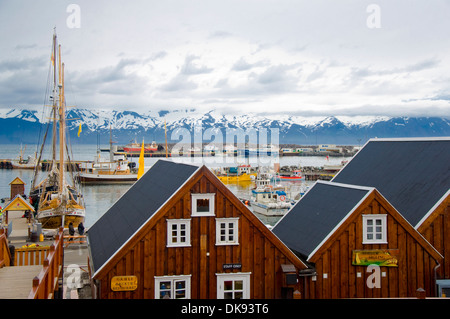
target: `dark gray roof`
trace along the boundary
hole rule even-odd
[[[416,227],[432,208],[446,193],[450,187],[450,138],[432,138],[428,139],[371,139],[352,160],[338,173],[332,181],[335,182],[374,187],[399,211],[412,226]]]
[[[100,218],[89,229],[87,236],[89,243],[91,258],[95,272],[110,258],[114,255],[117,250],[136,233],[136,232],[200,167],[190,165],[174,163],[169,161],[159,160]]]
[[[278,238],[286,244],[289,248],[306,261],[308,257],[324,240],[345,218],[357,205],[364,197],[370,193],[373,189],[364,187],[357,187],[335,183],[318,181],[296,204],[275,226],[272,230]]]

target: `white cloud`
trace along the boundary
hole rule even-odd
[[[16,107],[42,104],[47,76],[53,26],[57,27],[67,71],[67,93],[82,107],[104,107],[152,110],[192,108],[220,109],[227,113],[238,112],[293,113],[329,115],[450,114],[450,82],[447,71],[450,67],[450,5],[444,0],[411,3],[407,1],[376,1],[381,9],[381,29],[369,29],[366,24],[368,1],[255,1],[179,1],[76,1],[81,9],[81,24],[79,29],[69,29],[66,24],[67,15],[65,2],[49,0],[36,3],[20,0],[3,4],[0,13],[0,29],[15,32],[3,32],[0,47],[0,107]]]

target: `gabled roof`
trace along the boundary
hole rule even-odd
[[[272,230],[278,238],[297,254],[306,259],[316,250],[353,211],[369,194],[374,188],[360,187],[320,181],[318,181],[275,226]]]
[[[386,199],[376,188],[357,186],[332,182],[318,181],[274,227],[272,232],[302,259],[309,262],[314,262],[314,258],[320,254],[320,249],[326,246],[332,242],[331,237],[342,230],[344,223],[351,221],[357,212],[361,212],[370,202],[372,198],[376,198],[386,207],[391,207],[390,215],[416,240],[437,260],[442,260],[442,256]]]
[[[24,211],[29,210],[34,212],[35,210],[32,205],[28,202],[19,194],[18,194],[2,209],[5,211]]]
[[[97,270],[107,262],[139,229],[165,202],[169,200],[172,196],[200,167],[184,164],[174,163],[169,161],[159,160],[101,217],[90,227],[87,236],[89,244],[92,263],[95,270]]]
[[[417,228],[424,219],[431,211],[437,202],[441,201],[450,188],[450,137],[439,138],[371,139],[354,157],[332,180],[333,182],[367,186],[376,188],[406,219],[412,225]]]
[[[26,185],[26,184],[21,178],[17,177],[11,182],[10,181],[10,185],[20,184],[21,185]]]
[[[171,199],[180,196],[182,188],[186,185],[188,186],[198,181],[203,176],[216,185],[220,190],[247,219],[254,225],[276,246],[301,270],[308,267],[247,208],[205,165],[200,167],[160,160],[149,170],[90,228],[87,234],[90,250],[90,255],[94,271],[93,278],[107,268],[108,261],[124,252],[128,244],[132,243],[132,239],[139,236],[138,232],[144,227],[150,225],[161,217],[159,213],[164,212],[164,208]]]

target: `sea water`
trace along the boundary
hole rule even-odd
[[[200,165],[204,164],[210,168],[225,167],[248,163],[253,166],[265,166],[273,168],[273,163],[278,163],[282,166],[309,166],[318,167],[326,165],[336,165],[350,158],[342,157],[333,157],[327,158],[323,156],[297,156],[281,157],[275,156],[243,158],[245,157],[235,157],[209,156],[207,157],[187,157],[159,158],[145,157],[144,162],[145,171],[149,169],[160,159],[196,165]],[[84,197],[86,209],[85,226],[90,227],[99,218],[124,194],[128,191],[132,184],[120,185],[115,184],[113,185],[81,185],[81,191]],[[0,199],[10,198],[10,183],[17,177],[21,178],[25,183],[25,194],[28,195],[30,191],[30,187],[34,174],[33,170],[19,169],[0,169]],[[98,155],[98,149],[108,149],[109,145],[104,145],[100,146],[87,144],[72,145],[72,151],[71,158],[75,161],[93,161]],[[32,156],[40,149],[35,145],[0,145],[0,160],[8,159],[10,160],[18,157],[22,148],[24,157]],[[240,198],[250,198],[250,188],[253,187],[253,183],[242,183],[238,184],[226,184],[234,194]],[[302,180],[298,182],[282,182],[287,184],[292,183],[296,183],[296,186],[311,186],[314,182]],[[107,159],[110,155],[106,152],[101,152],[101,158]],[[42,158],[49,159],[51,158],[50,152],[45,152]],[[138,166],[138,157],[128,158]],[[4,206],[6,203],[0,201],[0,206]]]

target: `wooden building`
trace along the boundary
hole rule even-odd
[[[95,298],[107,299],[132,298],[138,299],[167,298],[219,299],[244,298],[290,298],[297,296],[296,291],[301,290],[298,274],[307,270],[307,266],[285,245],[205,166],[200,167],[160,160],[121,197],[88,231],[89,263]]]
[[[375,188],[318,181],[274,227],[273,232],[308,265],[316,271],[304,278],[302,296],[307,299],[336,298],[382,298],[415,297],[419,288],[424,289],[427,296],[435,296],[435,270],[442,262],[443,257]]]
[[[437,275],[439,283],[438,292],[440,296],[445,289],[450,289],[450,137],[438,137],[434,138],[405,138],[383,139],[371,139],[357,154],[332,180],[334,182],[373,187],[377,189],[432,246],[444,257],[444,261],[437,269]]]
[[[25,193],[25,185],[26,185],[24,181],[18,177],[16,177],[10,184],[10,199],[12,199],[18,194],[22,195],[22,197]]]

